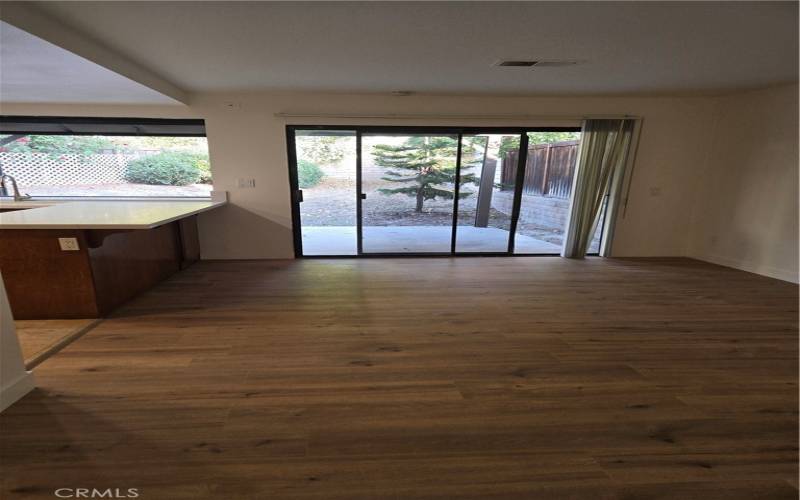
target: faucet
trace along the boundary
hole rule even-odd
[[[0,196],[9,196],[8,191],[8,182],[10,182],[12,187],[13,193],[14,201],[21,201],[26,200],[31,198],[31,196],[27,194],[20,194],[16,180],[10,175],[6,174],[2,174],[0,177]]]

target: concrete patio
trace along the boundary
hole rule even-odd
[[[364,226],[363,231],[363,253],[446,253],[450,251],[451,231],[450,226]],[[356,228],[351,226],[314,226],[302,228],[303,255],[356,255]],[[457,252],[506,252],[508,243],[508,231],[490,227],[458,226],[457,235]],[[561,250],[561,246],[528,236],[517,234],[515,240],[515,253],[559,254]]]

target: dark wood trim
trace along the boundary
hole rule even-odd
[[[179,241],[180,257],[180,269],[184,269],[199,261],[201,257],[201,253],[197,220],[198,215],[194,215],[176,221],[178,230],[176,233]]]
[[[84,230],[63,230],[5,229],[0,231],[0,266],[13,315],[17,319],[63,319],[94,318],[100,316],[95,288],[92,281],[92,271],[89,255],[89,244]],[[62,251],[59,246],[58,238],[76,238],[80,249],[76,251]]]
[[[104,316],[135,296],[151,287],[179,270],[181,250],[178,236],[179,230],[178,221],[152,229],[118,232],[105,235],[102,246],[88,249],[100,315]]]

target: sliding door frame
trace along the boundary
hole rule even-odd
[[[529,141],[527,132],[520,134],[520,142],[518,154],[518,161],[515,182],[511,221],[509,231],[508,249],[506,253],[514,255],[514,250],[515,238],[521,206],[524,187],[524,181],[527,169],[528,140]]]
[[[300,209],[300,203],[303,201],[300,193],[297,163],[296,150],[295,132],[293,128],[287,127],[286,135],[287,143],[287,155],[289,170],[290,196],[293,237],[294,249],[295,258],[308,257],[303,255],[302,240],[302,233]]]
[[[363,178],[362,177],[362,132],[356,129],[356,192],[354,193],[356,198],[356,238],[357,252],[356,256],[363,256],[363,201],[364,197],[362,187]]]
[[[294,247],[295,258],[349,258],[438,257],[466,256],[481,257],[526,256],[557,256],[559,253],[514,253],[514,245],[518,220],[521,208],[527,162],[528,132],[581,132],[581,127],[460,127],[438,126],[381,126],[317,125],[286,125],[286,132]],[[432,134],[457,136],[456,178],[454,188],[450,252],[415,252],[363,253],[362,135],[415,135]],[[356,141],[356,215],[357,255],[304,255],[302,248],[302,233],[300,209],[301,198],[298,179],[295,134],[299,130],[338,130],[355,132]],[[520,143],[509,234],[508,250],[504,252],[457,252],[456,246],[458,207],[461,172],[462,144],[464,135],[477,135],[480,134],[520,135]]]
[[[463,139],[463,133],[459,133],[457,137],[456,171],[455,175],[454,192],[454,198],[452,219],[451,228],[451,235],[450,254],[455,256],[456,252],[457,238],[459,201],[461,178],[462,151]]]

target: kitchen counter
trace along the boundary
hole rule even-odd
[[[0,198],[0,210],[17,210],[38,208],[51,206],[57,203],[52,201],[46,200],[45,201],[35,200],[13,201],[13,199],[4,199]]]
[[[132,298],[200,259],[199,233],[197,223],[198,214],[222,206],[226,202],[177,200],[31,200],[15,202],[0,201],[0,264],[13,314],[16,319],[68,319],[103,317]]]
[[[135,201],[119,200],[107,201],[82,201],[42,202],[38,201],[0,202],[0,209],[9,211],[0,213],[0,229],[152,229],[165,224],[222,206],[226,202],[200,201]]]

